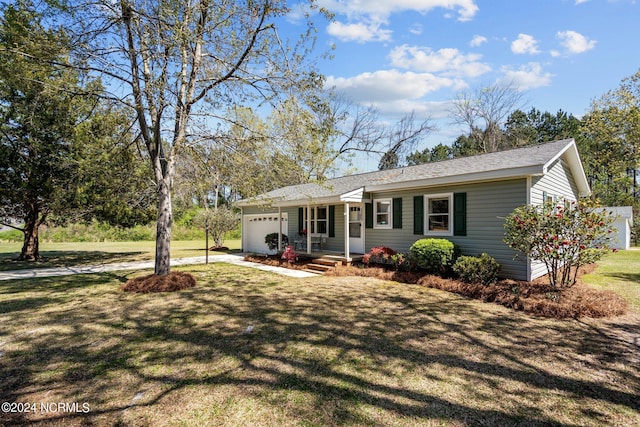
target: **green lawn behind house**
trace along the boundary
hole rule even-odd
[[[601,289],[610,290],[617,293],[625,298],[628,302],[631,310],[640,313],[640,247],[634,247],[629,250],[621,251],[609,255],[598,262],[598,267],[593,273],[583,276],[583,281],[592,286]]]
[[[149,272],[106,273],[0,283],[0,402],[74,402],[89,404],[89,412],[36,412],[20,415],[0,414],[0,425],[17,423],[45,425],[321,426],[326,425],[376,426],[440,426],[497,425],[619,426],[640,425],[640,387],[639,316],[630,315],[609,320],[554,320],[531,317],[506,308],[423,287],[358,277],[295,279],[248,268],[217,263],[176,268],[192,272],[199,282],[195,288],[169,294],[127,294],[117,289],[127,278]]]

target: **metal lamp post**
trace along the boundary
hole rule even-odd
[[[209,222],[208,217],[205,221],[205,240],[206,248],[205,263],[208,264],[208,256],[209,246],[208,241],[209,241],[208,237],[209,233]]]

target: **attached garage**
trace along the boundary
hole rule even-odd
[[[242,244],[244,252],[267,253],[275,253],[275,250],[270,251],[265,242],[265,235],[272,233],[277,233],[280,231],[278,213],[269,213],[267,214],[255,214],[243,216],[243,231],[242,236],[243,240]],[[281,213],[281,219],[282,225],[281,232],[286,235],[288,228],[288,213]]]

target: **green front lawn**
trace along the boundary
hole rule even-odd
[[[139,241],[137,242],[80,242],[54,243],[44,242],[40,244],[40,255],[45,258],[39,262],[20,262],[16,261],[22,247],[22,243],[14,243],[0,242],[0,271],[36,268],[63,267],[78,265],[85,265],[134,261],[153,260],[155,252],[155,241]],[[172,258],[192,257],[205,255],[205,241],[172,241],[171,254]],[[224,245],[235,251],[240,248],[241,244],[240,240],[227,240]],[[219,252],[208,252],[212,256]],[[210,240],[210,245],[214,244]]]
[[[301,426],[354,425],[389,426],[490,425],[627,426],[640,424],[640,360],[637,340],[640,335],[640,318],[633,314],[605,321],[588,319],[561,321],[530,317],[493,304],[486,304],[437,290],[361,277],[321,277],[298,280],[234,265],[185,266],[199,281],[195,288],[171,294],[127,294],[117,290],[129,273],[113,273],[0,283],[0,402],[44,403],[49,402],[88,403],[89,413],[39,411],[10,419],[1,413],[0,424],[25,423],[46,420],[38,425],[140,425]]]

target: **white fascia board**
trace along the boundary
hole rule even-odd
[[[520,168],[508,169],[503,169],[496,171],[492,171],[441,177],[395,183],[366,186],[366,191],[371,192],[412,189],[416,188],[468,183],[475,182],[500,181],[509,179],[522,178],[528,176],[537,176],[543,174],[543,165]]]
[[[361,187],[357,189],[340,195],[340,200],[344,202],[349,202],[358,203],[362,202],[363,197],[364,193],[364,187]]]
[[[339,196],[325,196],[327,197],[313,198],[308,198],[292,200],[288,200],[280,202],[274,203],[274,207],[295,207],[311,205],[312,206],[321,205],[338,204],[342,203]]]
[[[571,170],[579,192],[579,196],[584,197],[589,195],[591,191],[580,157],[575,140],[572,139],[565,147],[544,165],[544,173],[546,173],[549,167],[557,160],[563,156],[565,161]]]
[[[268,199],[247,199],[239,201],[234,204],[237,206],[244,207],[249,206],[272,207],[277,207],[278,205],[277,199],[278,201],[282,198],[272,198]]]

